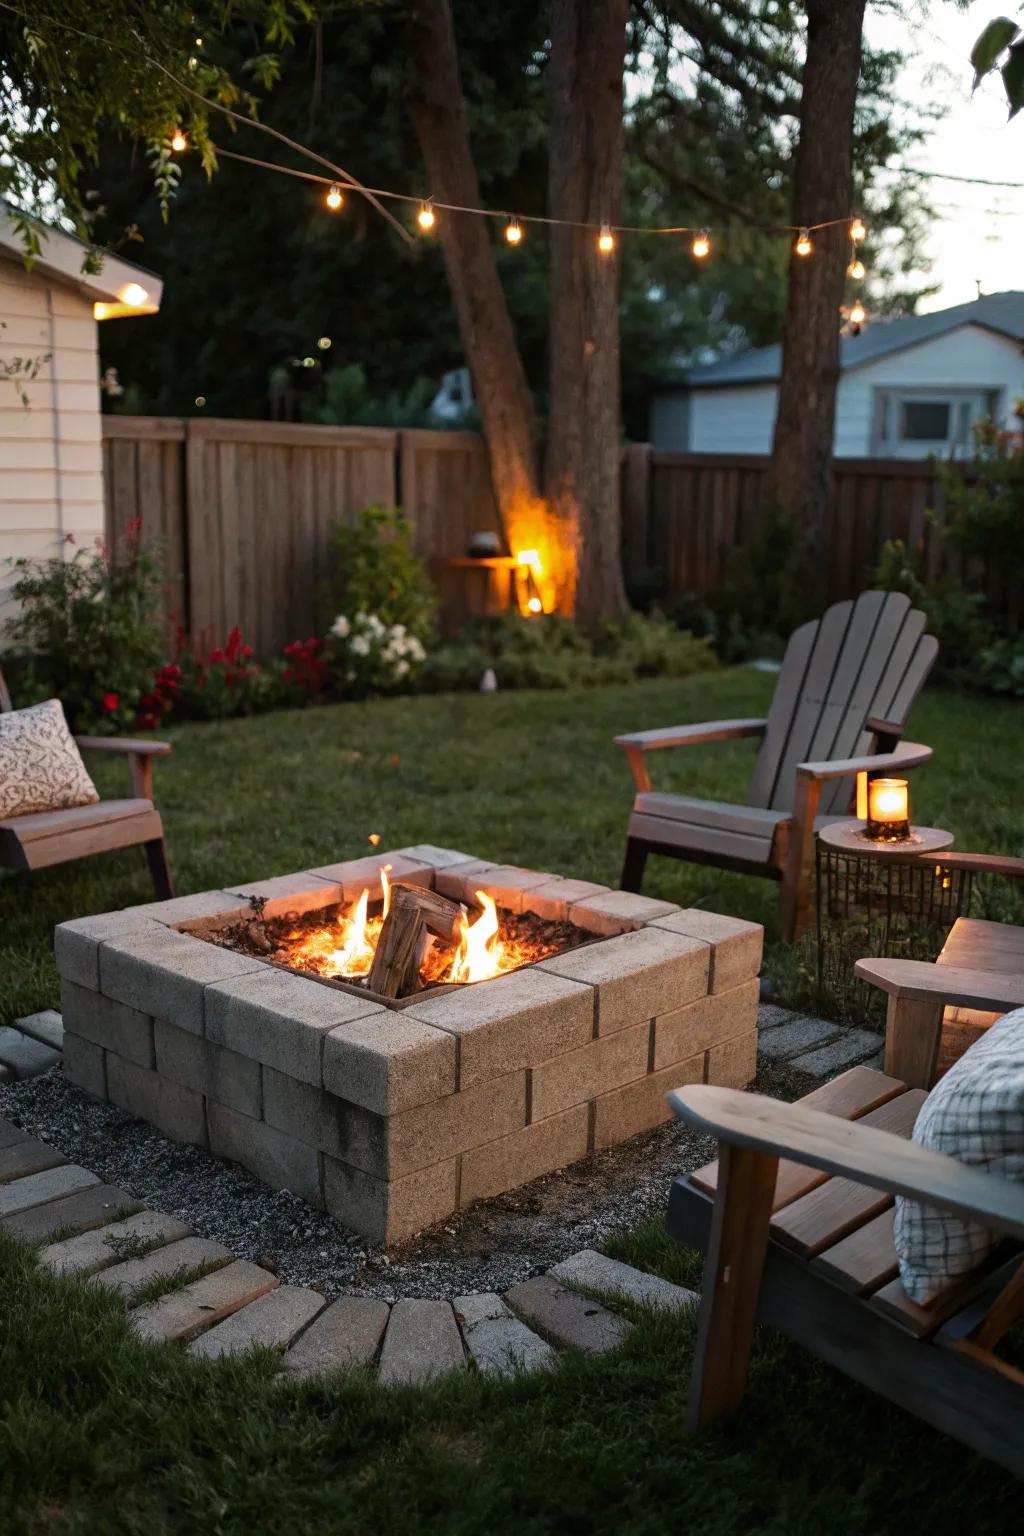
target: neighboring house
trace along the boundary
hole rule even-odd
[[[448,424],[460,424],[475,403],[469,367],[463,366],[443,374],[440,388],[431,403],[430,412],[440,422]]]
[[[1016,401],[1024,395],[1024,292],[1005,292],[933,313],[868,323],[858,335],[842,338],[834,445],[834,456],[922,458],[968,452],[971,424],[986,416],[1007,427],[1019,425],[1013,415]],[[649,439],[656,448],[700,453],[765,454],[771,450],[782,348],[775,344],[691,370],[675,381],[659,383],[651,397]]]
[[[97,322],[157,312],[163,285],[156,275],[112,255],[105,256],[98,276],[81,271],[90,248],[71,235],[36,224],[42,249],[29,268],[13,211],[0,199],[0,623],[8,610],[13,561],[20,558],[44,558],[92,544],[104,532],[104,510]]]

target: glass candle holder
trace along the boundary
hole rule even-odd
[[[900,841],[908,838],[910,834],[908,782],[904,779],[888,778],[877,778],[869,781],[866,826],[866,835],[870,838],[881,841]]]

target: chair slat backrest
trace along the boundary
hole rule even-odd
[[[904,594],[869,591],[852,600],[832,605],[820,619],[800,627],[790,639],[749,789],[749,804],[775,810],[792,810],[797,765],[804,761],[826,761],[864,754],[875,749],[875,735],[865,725],[869,718],[883,718],[901,728],[939,649],[934,637],[924,634],[925,617]],[[841,813],[849,807],[853,786],[849,779],[826,782],[821,799],[821,812]]]

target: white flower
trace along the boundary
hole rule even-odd
[[[407,643],[407,654],[411,656],[414,662],[419,663],[423,662],[426,658],[426,651],[423,645],[417,637],[410,637]]]
[[[351,630],[351,626],[347,617],[343,615],[338,615],[331,626],[330,633],[338,638],[342,639],[347,638]]]
[[[406,633],[406,627],[401,624],[396,624],[391,626],[390,633],[393,640],[401,639],[405,637]]]
[[[351,641],[350,648],[353,654],[364,657],[369,655],[371,647],[369,638],[362,634],[358,634]]]
[[[401,678],[407,675],[409,671],[409,663],[403,660],[396,663],[395,672],[396,677]]]

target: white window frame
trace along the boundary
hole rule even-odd
[[[922,458],[935,454],[945,456],[962,456],[969,453],[971,448],[970,425],[986,417],[998,419],[999,391],[986,386],[924,387],[908,385],[875,386],[873,419],[872,452],[877,457]],[[949,405],[951,429],[944,438],[932,440],[901,437],[895,433],[903,407],[911,403],[940,403]],[[964,432],[960,432],[961,408],[966,405],[969,409]]]

